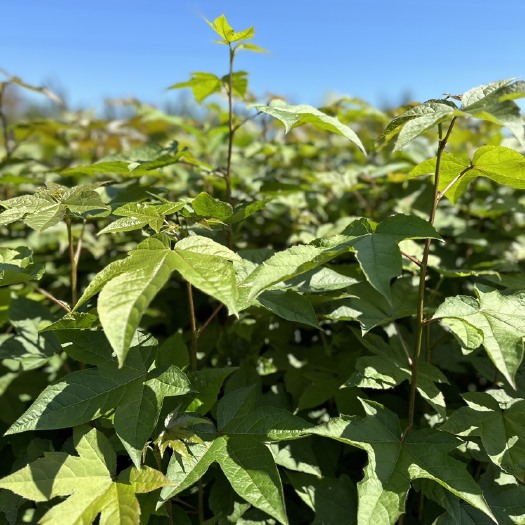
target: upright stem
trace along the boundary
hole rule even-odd
[[[231,189],[231,170],[232,160],[233,140],[235,131],[233,115],[233,66],[235,54],[235,48],[229,46],[229,63],[228,86],[228,127],[229,131],[228,138],[227,160],[225,177],[226,187],[226,201],[231,202],[232,187]]]
[[[422,259],[420,266],[420,271],[418,291],[418,301],[416,321],[416,331],[414,355],[412,360],[408,420],[403,436],[406,437],[413,427],[415,412],[415,403],[417,391],[417,384],[419,363],[421,354],[423,337],[423,332],[425,321],[424,316],[425,298],[426,280],[429,256],[431,244],[431,238],[425,240]],[[454,116],[444,137],[442,137],[442,132],[441,125],[439,125],[439,141],[436,158],[436,164],[434,178],[434,194],[429,219],[430,224],[434,224],[437,207],[439,202],[439,183],[441,159],[456,120]]]
[[[224,176],[226,185],[226,202],[231,203],[232,197],[232,186],[231,182],[233,142],[236,129],[234,125],[233,102],[233,68],[235,53],[235,48],[230,45],[229,50],[229,63],[228,86],[227,92],[228,100],[228,145],[227,154],[226,171]],[[231,228],[228,228],[226,233],[227,239],[227,244],[228,248],[232,248],[233,243],[232,232]]]
[[[0,122],[2,126],[3,139],[4,143],[5,151],[5,160],[9,160],[12,154],[10,144],[10,139],[9,135],[8,128],[7,118],[4,112],[3,104],[4,100],[3,101],[6,85],[7,87],[7,83],[0,83]]]
[[[198,367],[197,355],[198,345],[197,343],[198,339],[198,335],[196,319],[193,297],[193,290],[192,286],[188,280],[186,284],[187,284],[188,301],[190,320],[191,332],[191,348],[190,352],[191,360],[191,367],[192,371],[196,371]]]
[[[192,371],[196,371],[198,368],[197,354],[198,350],[198,339],[199,333],[197,327],[197,323],[194,305],[192,285],[187,281],[188,302],[190,319],[191,333],[191,349],[190,353],[191,357],[191,367]],[[202,479],[199,479],[197,484],[198,494],[198,515],[199,523],[204,522],[204,488]]]
[[[80,253],[79,248],[75,249],[74,241],[72,233],[71,217],[67,214],[65,220],[66,224],[68,237],[69,251],[70,262],[71,270],[71,293],[72,307],[74,307],[77,302],[78,294],[78,261]]]

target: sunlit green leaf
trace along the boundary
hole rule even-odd
[[[475,344],[481,341],[487,353],[497,368],[511,385],[515,385],[515,374],[523,358],[523,337],[525,337],[525,293],[521,292],[510,295],[502,295],[497,290],[487,293],[476,290],[477,297],[464,296],[450,297],[446,299],[434,314],[433,319],[439,319],[453,331],[462,345],[466,346],[467,338]],[[479,333],[481,337],[473,337],[468,336],[472,331],[471,326]],[[472,344],[466,348],[473,349]],[[459,328],[464,323],[465,328]]]
[[[289,105],[279,99],[275,99],[269,106],[261,105],[254,106],[257,111],[268,114],[281,121],[285,126],[286,132],[304,124],[311,124],[321,129],[343,136],[356,145],[363,153],[367,153],[361,141],[355,132],[350,128],[342,123],[337,119],[323,113],[314,107],[306,105]]]
[[[448,454],[460,443],[457,439],[432,429],[415,430],[403,440],[400,424],[396,415],[375,402],[362,401],[367,416],[363,418],[336,418],[310,431],[315,434],[331,438],[365,450],[368,455],[368,463],[364,470],[365,474],[363,480],[358,483],[358,523],[375,524],[394,524],[404,511],[411,481],[420,478],[433,480],[458,497],[466,501],[492,518],[493,515],[484,498],[481,490],[467,471],[465,466]]]

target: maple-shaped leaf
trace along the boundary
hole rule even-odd
[[[498,525],[513,525],[525,523],[525,486],[517,481],[514,477],[503,473],[498,469],[489,467],[480,479],[480,485],[484,495],[496,517]],[[494,522],[487,516],[464,501],[456,497],[438,484],[425,480],[417,480],[417,487],[424,495],[440,504],[440,505],[448,511],[437,518],[435,525],[490,525]]]
[[[525,400],[511,398],[502,391],[491,391],[487,392],[471,392],[461,395],[468,406],[456,410],[439,429],[460,436],[476,436],[481,438],[481,442],[486,452],[492,461],[501,468],[521,480],[525,481]]]
[[[140,524],[140,506],[135,494],[150,492],[172,484],[161,472],[146,466],[139,470],[133,467],[122,472],[116,477],[116,455],[106,437],[95,428],[90,429],[79,427],[74,432],[74,443],[78,456],[60,452],[48,452],[41,458],[0,480],[0,488],[7,489],[27,499],[39,502],[48,501],[52,498],[70,496],[66,500],[52,507],[41,519],[39,523],[55,525],[86,525],[92,523],[100,513],[100,525],[109,525],[115,523]]]
[[[412,377],[412,372],[408,357],[397,338],[392,338],[386,342],[382,337],[372,334],[368,334],[361,339],[362,344],[374,355],[361,357],[357,359],[354,372],[346,384],[363,388],[382,389],[387,389],[395,387],[405,381],[410,381]],[[417,381],[417,389],[421,396],[442,416],[446,417],[446,407],[444,394],[437,388],[436,383],[448,383],[447,379],[439,369],[427,362],[420,362]]]
[[[365,417],[334,418],[325,424],[313,428],[308,433],[328,437],[364,450],[368,453],[368,463],[364,470],[364,478],[358,483],[358,523],[364,525],[393,525],[404,511],[412,480],[423,478],[433,480],[453,494],[479,509],[492,518],[493,514],[486,502],[479,487],[467,471],[465,465],[448,454],[460,443],[459,439],[433,429],[414,430],[403,440],[401,427],[397,416],[376,402],[361,400],[366,413]]]
[[[161,233],[150,237],[138,244],[125,259],[114,261],[101,270],[92,280],[76,304],[76,309],[100,292],[97,308],[101,324],[122,367],[129,350],[131,340],[140,323],[142,316],[156,295],[168,281],[172,273],[177,270],[186,281],[225,304],[231,313],[237,313],[236,306],[237,291],[233,261],[240,260],[239,256],[227,248],[210,239],[195,235],[179,241],[172,251],[170,238],[165,234]]]
[[[161,492],[161,499],[166,500],[188,488],[198,481],[213,463],[217,462],[236,493],[257,508],[267,513],[284,525],[288,524],[285,508],[282,484],[274,458],[266,443],[301,438],[312,425],[285,410],[272,407],[255,407],[255,390],[251,386],[231,392],[220,400],[217,406],[217,431],[211,424],[196,426],[195,431],[199,439],[187,440],[183,452],[174,450],[167,471],[167,477],[177,485],[175,488],[167,487]]]
[[[510,295],[503,295],[497,290],[485,293],[475,288],[477,297],[463,296],[449,297],[440,305],[432,318],[439,319],[450,328],[464,349],[473,350],[482,344],[493,363],[514,388],[515,386],[515,375],[523,359],[523,337],[525,337],[525,292],[520,292]]]
[[[157,422],[165,397],[182,395],[190,391],[189,379],[175,366],[148,369],[149,358],[156,346],[156,340],[151,336],[137,333],[132,342],[132,347],[125,365],[120,369],[107,340],[101,332],[73,330],[65,330],[57,333],[66,351],[76,358],[97,366],[73,372],[45,388],[28,410],[11,425],[6,434],[12,434],[30,430],[44,430],[65,428],[86,423],[99,417],[106,411],[116,408],[114,424],[115,430],[136,466],[140,465],[141,452]]]

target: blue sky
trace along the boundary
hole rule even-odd
[[[227,72],[227,49],[213,43],[214,34],[204,21],[224,13],[236,31],[254,25],[257,34],[253,42],[269,50],[269,54],[239,53],[236,69],[248,70],[250,77],[250,89],[263,100],[268,92],[289,97],[290,102],[320,105],[328,94],[358,96],[374,104],[398,103],[406,93],[417,100],[440,97],[443,92],[460,93],[479,84],[510,77],[525,78],[525,0],[263,0],[147,0],[8,0],[2,4],[2,30],[0,34],[0,67],[34,84],[51,83],[63,89],[73,107],[101,107],[103,99],[133,96],[159,105],[178,96],[165,90],[170,84],[187,80],[193,71],[209,71],[221,75]]]

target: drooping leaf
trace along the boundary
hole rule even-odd
[[[525,337],[525,293],[521,292],[510,295],[502,295],[496,290],[486,293],[476,290],[477,297],[463,296],[449,297],[440,305],[432,318],[439,319],[450,328],[464,348],[472,350],[482,344],[493,363],[511,385],[515,386],[515,374],[523,359],[523,337]]]
[[[283,290],[267,290],[258,297],[258,302],[267,309],[278,316],[290,321],[306,324],[315,328],[319,328],[319,324],[314,309],[309,301],[301,295],[291,290],[281,291]]]
[[[97,308],[102,326],[118,358],[121,365],[124,363],[132,337],[139,325],[141,317],[157,293],[167,282],[172,272],[178,268],[177,259],[174,252],[159,242],[143,248],[138,247],[131,252],[125,264],[125,269],[105,283],[99,295]]]
[[[75,446],[78,456],[67,454],[63,452],[47,452],[44,457],[33,462],[20,470],[0,480],[0,486],[33,501],[48,501],[56,497],[70,496],[65,501],[54,506],[43,516],[40,522],[59,525],[82,524],[91,524],[101,513],[100,523],[125,523],[140,525],[140,506],[134,494],[153,491],[172,484],[162,473],[146,466],[139,470],[133,469],[124,472],[114,481],[116,470],[116,455],[106,437],[96,429],[83,429],[75,431],[74,438]]]
[[[402,261],[401,254],[398,244],[401,240],[430,238],[435,239],[442,239],[432,225],[419,217],[399,214],[390,217],[381,222],[374,231],[357,239],[354,244],[357,259],[369,282],[391,303],[391,297],[390,284],[392,279],[402,274]]]
[[[480,482],[485,498],[493,511],[499,525],[514,525],[523,523],[525,516],[525,507],[523,503],[525,494],[525,487],[510,476],[502,475],[490,468],[482,475]],[[452,494],[436,483],[425,480],[417,480],[417,487],[424,495],[440,504],[447,512],[438,517],[434,523],[438,525],[491,525],[493,521],[488,516]]]
[[[448,454],[459,444],[459,440],[432,429],[424,429],[411,432],[406,438],[402,439],[401,427],[397,416],[377,403],[361,400],[367,415],[363,418],[354,417],[334,419],[309,431],[314,434],[334,439],[365,450],[368,455],[368,463],[364,470],[364,479],[358,483],[358,524],[393,525],[404,511],[411,481],[420,478],[433,480],[453,494],[474,506],[496,521],[482,494],[481,490],[467,471],[465,466]]]
[[[226,305],[230,314],[237,314],[237,307],[238,291],[233,263],[230,259],[224,256],[224,252],[228,248],[218,251],[219,255],[214,255],[197,251],[193,245],[186,249],[179,242],[172,253],[175,267],[180,274],[192,285]],[[214,245],[213,249],[218,250]]]
[[[254,105],[255,109],[260,112],[265,113],[279,120],[284,124],[287,133],[294,128],[306,124],[311,124],[320,129],[328,131],[343,136],[358,147],[366,155],[366,151],[361,141],[355,132],[349,127],[342,123],[336,118],[325,114],[312,106],[306,105],[290,105],[279,99],[275,99],[268,105]]]

